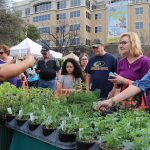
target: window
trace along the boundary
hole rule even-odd
[[[96,5],[92,5],[92,10],[95,10],[96,9]]]
[[[75,25],[70,25],[70,31],[75,31],[80,30],[80,24],[73,24]]]
[[[57,9],[62,9],[66,8],[66,0],[61,1],[57,2]]]
[[[87,17],[90,21],[91,17],[91,14],[87,12],[86,13],[86,19]]]
[[[79,37],[75,37],[71,42],[71,45],[79,45],[80,43],[80,38]]]
[[[66,18],[66,13],[60,13],[62,14],[57,14],[57,20],[67,19]]]
[[[74,12],[70,12],[70,18],[79,17],[80,17],[80,11],[72,11]]]
[[[90,8],[90,1],[88,0],[86,0],[86,6],[89,10]]]
[[[39,34],[48,33],[50,33],[50,27],[40,27],[42,28],[38,28],[38,30]]]
[[[101,13],[97,13],[99,14],[95,14],[95,20],[102,19],[102,17]]]
[[[49,2],[45,3],[39,4],[35,6],[35,10],[36,14],[38,12],[49,10],[51,9],[51,2]]]
[[[95,33],[98,33],[102,32],[102,26],[97,26],[99,27],[95,27]]]
[[[136,22],[136,29],[143,29],[144,27],[144,23],[142,22]]]
[[[71,7],[80,6],[81,4],[81,0],[71,0]]]
[[[137,7],[139,8],[135,8],[135,11],[136,15],[140,15],[143,14],[143,7]]]
[[[91,41],[88,39],[86,39],[86,45],[90,45],[89,46],[91,45]]]
[[[61,27],[56,27],[56,32],[59,33],[64,33],[66,31],[66,27],[64,26],[59,26]]]
[[[51,15],[49,14],[45,14],[47,15],[44,15],[33,17],[33,22],[39,22],[46,21],[51,19]]]
[[[26,8],[25,11],[25,16],[31,15],[30,14],[30,8]]]
[[[87,25],[86,26],[86,31],[90,33],[91,31],[91,27]]]

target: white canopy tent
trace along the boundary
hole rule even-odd
[[[37,56],[41,56],[41,52],[42,46],[40,45],[28,38],[25,39],[20,43],[17,45],[10,48],[10,54],[13,56],[17,56],[15,55],[19,56],[23,56],[26,55],[28,50],[30,50],[32,54]]]
[[[72,58],[76,60],[77,61],[79,61],[79,57],[73,53],[71,53],[63,57],[63,60],[65,60],[69,58]]]
[[[52,50],[50,50],[50,55],[51,53],[53,57],[54,56],[56,58],[61,59],[63,55],[62,53],[56,52]]]

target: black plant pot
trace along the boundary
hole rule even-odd
[[[29,123],[28,123],[29,128],[32,132],[33,131],[41,124]]]
[[[44,136],[48,136],[52,133],[54,132],[55,128],[45,128],[45,126],[42,126],[43,134]]]
[[[8,122],[12,121],[15,117],[15,116],[11,114],[7,114],[6,117],[7,122]]]
[[[28,119],[16,119],[17,124],[18,126],[22,126],[27,120]]]
[[[76,140],[76,135],[75,134],[71,134],[60,132],[59,133],[59,140],[62,142],[75,142]]]
[[[94,146],[92,145],[96,142],[92,141],[88,141],[90,142],[84,141],[77,141],[77,150],[87,150],[92,146]]]

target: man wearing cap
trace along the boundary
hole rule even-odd
[[[112,89],[113,88],[113,84],[112,83],[108,81],[109,73],[110,72],[116,72],[117,68],[117,60],[114,56],[109,53],[108,54],[105,50],[105,46],[103,42],[99,39],[95,39],[92,44],[92,47],[94,54],[89,60],[89,61],[85,69],[86,77],[86,90],[89,91],[93,91],[97,89],[100,89],[100,98],[107,98],[108,94]]]
[[[60,69],[60,66],[57,60],[51,55],[50,56],[49,50],[50,49],[46,48],[43,47],[41,51],[41,53],[43,56],[43,58],[42,59],[38,61],[37,66],[37,70],[35,71],[39,73],[39,78],[38,87],[47,88],[53,89],[52,90],[54,93],[56,89],[56,77],[57,73]]]

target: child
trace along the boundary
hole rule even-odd
[[[82,71],[77,61],[72,58],[69,58],[65,60],[62,67],[60,79],[59,80],[57,86],[59,92],[62,91],[76,91],[81,90],[81,82],[83,78]],[[75,86],[77,85],[78,86],[78,90],[76,90]]]

